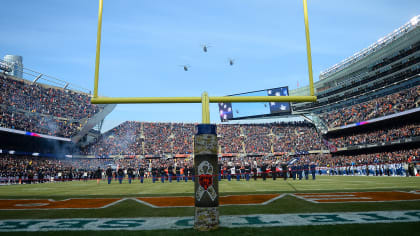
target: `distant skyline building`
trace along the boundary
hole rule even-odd
[[[22,56],[14,55],[6,55],[4,56],[4,60],[12,69],[12,71],[6,73],[8,74],[18,78],[23,78],[23,58]]]

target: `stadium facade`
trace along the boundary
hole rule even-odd
[[[304,103],[292,104],[294,114],[300,114],[311,118],[316,126],[324,135],[325,143],[333,153],[365,153],[373,151],[393,151],[409,147],[416,148],[420,146],[420,137],[411,137],[407,139],[400,139],[388,142],[385,138],[382,142],[371,143],[359,145],[359,140],[355,141],[354,137],[365,138],[369,134],[381,132],[399,124],[406,127],[419,127],[420,113],[419,105],[420,65],[420,16],[416,16],[405,24],[366,48],[360,51],[322,72],[319,76],[319,80],[314,84],[316,95],[318,99],[316,103]],[[308,95],[310,90],[307,86],[291,91],[290,95]],[[337,147],[333,145],[335,140],[350,140],[354,141],[346,146]],[[410,98],[405,101],[403,96],[409,93],[413,93]],[[385,103],[387,107],[383,107]]]
[[[319,75],[320,80],[314,83],[315,91],[317,98],[317,102],[313,103],[298,103],[293,105],[293,110],[297,113],[313,113],[317,114],[330,111],[338,108],[364,102],[364,101],[398,91],[408,87],[418,85],[419,83],[420,63],[420,16],[416,16],[402,26],[386,36],[381,38],[369,47],[358,52],[339,63],[326,70]],[[309,95],[309,86],[290,91],[290,96]]]

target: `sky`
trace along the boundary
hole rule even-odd
[[[289,90],[308,85],[308,77],[302,0],[224,0],[201,1],[193,0],[104,0],[99,88],[99,95],[111,97],[173,97],[200,96],[206,90],[210,96],[221,96],[284,86],[289,86]],[[23,56],[24,67],[73,83],[93,91],[94,71],[98,14],[98,0],[15,0],[2,1],[0,19],[3,28],[0,40],[0,57],[10,54]],[[314,81],[318,80],[320,72],[368,46],[407,22],[413,17],[420,14],[420,4],[418,0],[354,0],[350,1],[332,0],[308,0],[308,9],[313,65]],[[103,132],[126,120],[157,122],[201,122],[201,104],[133,104],[118,106],[105,120]],[[210,104],[211,123],[220,123],[217,104]],[[209,45],[207,53],[203,52],[202,45]],[[234,59],[234,66],[229,66],[229,58]],[[189,71],[183,71],[183,65],[189,65]]]

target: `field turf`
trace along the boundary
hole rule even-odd
[[[193,196],[194,188],[193,182],[152,183],[148,179],[143,185],[137,180],[130,184],[125,180],[122,185],[114,181],[109,185],[103,180],[98,186],[95,181],[79,181],[56,183],[33,184],[0,186],[0,199],[53,199],[58,200],[70,198],[97,198],[155,196]],[[398,190],[403,191],[420,190],[420,178],[357,176],[317,176],[317,180],[288,180],[278,179],[274,181],[270,179],[264,182],[260,179],[247,182],[233,180],[229,183],[226,179],[220,182],[220,195],[233,195],[279,193],[304,193],[337,192],[388,191]],[[420,210],[420,201],[376,202],[330,203],[313,203],[291,196],[287,196],[266,205],[239,205],[223,206],[219,207],[221,215],[274,214],[292,213],[349,212],[405,210]],[[153,208],[138,203],[133,200],[126,200],[117,204],[101,209],[69,209],[37,210],[0,210],[0,220],[9,219],[48,219],[71,218],[113,218],[183,216],[194,216],[194,207],[160,208]],[[398,235],[415,232],[420,229],[420,223],[409,223],[369,224],[362,225],[352,224],[347,225],[313,226],[261,228],[222,228],[212,233],[231,235],[279,234],[284,233],[291,235],[358,235],[365,234]],[[64,232],[63,235],[98,234],[132,235],[140,233],[148,235],[166,235],[170,234],[181,235],[193,235],[198,232],[192,230],[166,230],[133,232],[129,231],[86,231]],[[17,232],[10,235],[22,235],[30,233]],[[55,232],[42,232],[43,235],[51,235]]]

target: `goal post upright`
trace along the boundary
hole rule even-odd
[[[95,64],[94,86],[94,90],[93,97],[96,98],[98,97],[98,88],[99,74],[100,54],[101,40],[102,24],[103,0],[100,0],[99,3],[98,18],[97,37],[96,51]]]
[[[103,0],[99,0],[97,39],[95,64],[94,87],[93,95],[91,99],[91,104],[133,104],[156,103],[202,103],[202,123],[197,125],[197,133],[194,139],[194,153],[198,155],[194,158],[195,176],[197,176],[195,183],[195,222],[194,227],[199,230],[209,230],[218,228],[219,223],[218,178],[217,151],[217,141],[216,126],[210,123],[210,112],[209,103],[234,102],[316,102],[317,98],[314,94],[313,76],[308,17],[307,4],[307,0],[303,0],[306,43],[308,71],[309,75],[309,96],[212,96],[208,96],[207,92],[203,92],[201,97],[98,97],[98,91],[100,58],[103,4]]]
[[[304,17],[305,29],[306,44],[308,72],[309,80],[310,96],[314,96],[313,76],[312,63],[311,49],[310,42],[309,26],[308,19],[307,0],[303,0]]]

